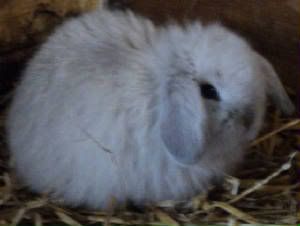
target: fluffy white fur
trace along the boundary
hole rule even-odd
[[[182,27],[174,24],[160,28],[156,27],[148,20],[129,13],[110,12],[105,10],[99,10],[68,21],[56,30],[29,63],[12,104],[7,123],[9,143],[17,174],[33,190],[39,192],[47,192],[56,198],[61,198],[71,206],[84,205],[91,208],[105,208],[113,196],[121,203],[130,199],[138,204],[168,199],[182,200],[205,190],[213,180],[219,178],[240,161],[246,144],[255,137],[261,126],[266,104],[266,97],[269,93],[281,109],[287,112],[292,111],[292,106],[277,77],[270,64],[251,49],[245,41],[220,25],[203,26],[197,22]],[[220,101],[206,99],[201,96],[200,83],[209,83],[215,86],[220,96]]]

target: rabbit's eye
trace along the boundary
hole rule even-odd
[[[220,100],[219,94],[218,93],[215,87],[210,84],[206,83],[202,83],[204,84],[200,84],[200,88],[202,97],[206,98],[207,99],[216,100],[216,101]]]

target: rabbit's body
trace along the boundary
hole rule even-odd
[[[17,173],[34,191],[47,192],[58,198],[62,198],[71,205],[85,205],[95,208],[104,208],[113,196],[118,201],[123,202],[129,199],[137,203],[151,202],[168,199],[184,199],[205,190],[212,180],[221,176],[240,161],[245,145],[257,134],[262,122],[266,97],[266,87],[255,52],[240,38],[218,25],[203,27],[196,22],[184,28],[174,25],[158,29],[149,21],[131,14],[111,12],[104,10],[87,14],[67,22],[52,35],[29,64],[12,105],[7,123],[9,142]],[[198,84],[203,82],[213,83],[219,90],[221,100],[202,99]],[[283,93],[285,111],[291,107]]]

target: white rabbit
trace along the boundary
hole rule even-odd
[[[127,12],[110,12],[106,10],[98,10],[68,21],[58,28],[29,63],[23,79],[17,89],[7,120],[8,139],[17,174],[34,192],[48,192],[52,197],[63,199],[66,204],[73,206],[81,205],[91,208],[106,208],[113,196],[120,203],[130,200],[137,204],[149,203],[167,199],[182,200],[206,190],[208,185],[228,172],[241,160],[246,145],[257,135],[263,120],[267,96],[271,97],[279,108],[287,113],[292,112],[293,106],[283,88],[272,66],[252,49],[244,40],[232,32],[217,24],[205,26],[198,22],[189,23],[183,27],[173,24],[158,28],[148,20]]]

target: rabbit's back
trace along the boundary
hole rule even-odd
[[[155,112],[159,106],[159,94],[154,95],[157,85],[144,72],[144,65],[140,65],[141,58],[145,57],[142,50],[150,46],[156,34],[153,25],[148,21],[129,14],[120,14],[103,11],[90,13],[79,18],[70,20],[56,30],[43,45],[29,64],[18,88],[10,110],[7,123],[9,143],[16,170],[20,178],[35,191],[48,192],[58,199],[62,197],[67,203],[75,205],[84,204],[93,207],[104,207],[113,196],[119,201],[124,201],[128,198],[137,201],[152,201],[176,197],[183,198],[192,193],[205,188],[206,182],[198,181],[199,173],[203,178],[210,177],[210,173],[199,169],[195,172],[179,166],[170,160],[162,144],[158,142],[159,130],[157,123],[158,117]],[[149,138],[146,143],[137,141],[144,136]]]

